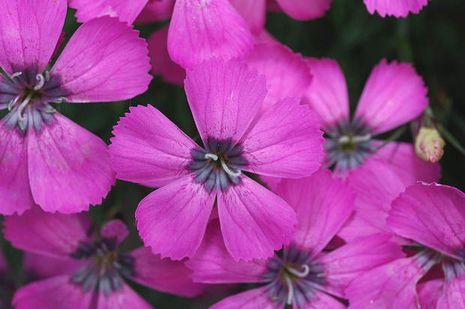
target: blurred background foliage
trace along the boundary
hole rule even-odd
[[[430,104],[438,120],[455,138],[461,145],[465,143],[465,1],[455,0],[434,0],[418,15],[412,15],[405,19],[383,18],[368,13],[361,0],[333,0],[332,8],[323,18],[313,21],[303,22],[295,21],[282,14],[268,13],[266,27],[275,37],[295,51],[307,56],[335,58],[342,67],[349,87],[351,106],[355,106],[371,69],[382,59],[405,61],[413,63],[417,70],[424,78],[429,90]],[[68,117],[109,142],[113,126],[131,105],[152,104],[158,108],[191,137],[199,139],[182,88],[165,83],[156,75],[147,92],[129,101],[113,103],[91,104],[63,104],[57,108]],[[152,190],[133,184],[118,182],[101,206],[92,208],[91,214],[97,225],[112,217],[117,217],[127,222],[131,229],[131,235],[125,246],[130,249],[141,245],[134,227],[134,211],[139,201]],[[229,293],[235,292],[235,287],[216,288],[212,294],[195,300],[189,300],[160,293],[138,286],[134,286],[146,300],[158,308],[204,308]],[[465,157],[448,142],[442,162],[443,174],[442,182],[456,186],[461,190],[465,190]],[[23,281],[21,254],[0,238],[18,285]],[[74,11],[70,10],[65,28],[65,44],[78,26],[73,15]],[[146,39],[154,31],[165,23],[147,25],[136,25]],[[411,140],[410,133],[404,133],[401,140]]]

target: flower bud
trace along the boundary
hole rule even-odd
[[[416,137],[415,144],[415,149],[417,156],[426,161],[434,163],[439,161],[442,157],[444,153],[444,149],[445,143],[436,128],[421,127]]]

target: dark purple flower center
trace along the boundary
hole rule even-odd
[[[120,253],[116,239],[105,239],[92,243],[81,243],[79,247],[71,256],[76,259],[83,259],[87,260],[87,265],[81,268],[74,273],[71,279],[74,283],[81,285],[84,292],[91,292],[89,291],[99,292],[108,295],[115,291],[119,290],[122,286],[124,278],[131,278],[134,274],[134,260],[132,256]]]
[[[17,128],[24,133],[29,126],[33,127],[36,131],[40,131],[43,125],[52,122],[55,110],[49,103],[59,103],[63,101],[66,94],[60,87],[60,84],[57,78],[53,78],[49,76],[48,72],[40,73],[34,68],[30,68],[16,72],[9,76],[0,79],[0,109],[8,109],[8,114],[5,119],[8,127],[13,128]]]
[[[325,148],[329,162],[330,167],[333,167],[337,170],[347,171],[360,165],[375,151],[375,147],[372,142],[372,135],[369,129],[360,121],[349,122],[339,123],[325,133],[329,136],[326,140]]]
[[[324,273],[324,268],[322,264],[312,260],[309,252],[291,246],[283,251],[283,257],[276,256],[270,259],[268,263],[268,271],[263,278],[270,283],[267,285],[270,298],[281,305],[291,305],[297,308],[304,308],[305,304],[311,301],[317,291],[326,284]]]
[[[188,170],[194,174],[194,178],[197,183],[203,184],[208,192],[215,190],[226,190],[229,186],[239,184],[242,169],[247,166],[248,162],[243,156],[243,149],[241,145],[233,142],[231,139],[222,140],[218,140],[214,138],[208,138],[207,142],[204,149],[200,147],[191,151],[192,159],[188,166]]]

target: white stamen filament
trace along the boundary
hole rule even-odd
[[[16,72],[14,73],[9,76],[11,80],[12,79],[13,79],[22,75],[24,73],[20,72]]]
[[[41,89],[44,86],[45,82],[45,77],[41,74],[37,74],[36,77],[36,79],[38,82],[34,87],[33,89],[36,91]]]
[[[18,115],[19,121],[23,122],[25,119],[23,113],[25,109],[31,100],[33,95],[33,92],[26,97],[26,98],[21,104],[18,108],[17,113],[18,111]]]
[[[292,301],[294,296],[294,288],[290,278],[288,276],[284,276],[284,278],[286,282],[288,289],[288,291],[286,303],[288,305],[292,305]]]
[[[206,158],[204,159],[210,159],[214,161],[217,161],[218,160],[218,156],[214,154],[210,153],[206,153],[204,157]]]
[[[234,177],[238,177],[241,175],[241,171],[240,170],[236,172],[232,171],[223,160],[220,160],[220,163],[224,171],[229,175]],[[218,161],[219,159],[220,158],[216,155],[211,153],[206,153],[204,157],[206,158],[204,159],[210,159],[214,161]]]
[[[299,271],[293,268],[289,267],[287,267],[287,271],[294,275],[295,276],[300,278],[304,278],[308,275],[310,271],[310,267],[308,265],[304,264],[303,266],[302,264],[302,271]]]
[[[21,96],[19,96],[15,97],[13,100],[12,99],[9,103],[7,107],[9,112],[10,111],[11,111],[13,107],[18,101],[20,97]]]
[[[371,134],[365,134],[367,135],[360,136],[356,136],[350,137],[346,135],[342,136],[338,139],[338,143],[343,144],[345,144],[351,142],[351,141],[356,143],[368,141],[372,138]]]

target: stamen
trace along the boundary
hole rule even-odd
[[[17,112],[18,114],[18,120],[20,128],[23,130],[25,129],[25,124],[26,118],[24,115],[24,111],[27,106],[32,98],[33,94],[31,92],[21,104],[18,108]]]
[[[305,278],[310,272],[310,268],[308,265],[304,264],[303,266],[302,264],[303,271],[299,271],[291,267],[288,267],[286,268],[288,272],[289,272],[295,276],[301,278]]]
[[[44,86],[45,82],[45,77],[41,74],[37,74],[36,76],[36,80],[39,82],[34,87],[33,89],[36,91],[39,90]]]
[[[363,142],[370,141],[372,137],[371,134],[365,134],[367,135],[359,136],[355,136],[353,137],[353,141],[359,143],[359,142]]]
[[[338,140],[338,143],[344,144],[349,142],[350,140],[350,138],[348,136],[344,135],[345,136],[341,136]]]
[[[20,70],[20,72],[16,72],[14,73],[9,76],[11,80],[12,78],[12,80],[15,79],[17,77],[21,76],[23,74]]]
[[[294,297],[294,288],[290,278],[288,276],[284,276],[284,278],[286,282],[288,290],[287,298],[286,303],[288,305],[292,305],[292,301]]]
[[[18,101],[20,97],[19,95],[17,96],[9,102],[8,107],[7,105],[8,111],[11,111],[14,105],[16,105],[16,104]]]
[[[210,159],[214,161],[217,161],[218,160],[218,156],[214,154],[210,153],[206,153],[204,157],[206,158],[204,159]]]
[[[240,170],[236,172],[232,171],[223,160],[220,160],[221,164],[222,167],[225,172],[229,175],[235,177],[239,177],[241,175],[241,171]]]

